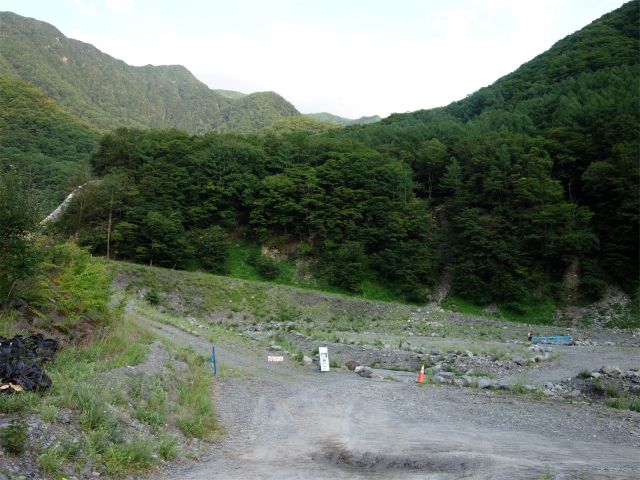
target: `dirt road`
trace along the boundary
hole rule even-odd
[[[394,371],[367,380],[343,368],[326,373],[307,371],[287,360],[281,363],[268,363],[266,350],[251,361],[251,375],[244,374],[215,379],[213,397],[221,426],[226,432],[202,461],[176,466],[171,477],[188,480],[211,479],[340,479],[366,478],[449,479],[465,478],[488,479],[535,479],[549,472],[557,478],[594,479],[640,479],[640,414],[592,405],[450,386],[424,385],[394,380]],[[544,370],[550,381],[566,377],[568,365],[586,362],[584,366],[601,365],[603,355],[611,362],[628,362],[628,353],[612,348],[600,352],[594,348],[582,350],[582,356],[551,364]],[[249,353],[246,343],[216,345],[218,365],[247,369]],[[187,337],[179,330],[164,325],[159,333],[189,344],[204,355],[210,355],[212,345],[200,337]]]

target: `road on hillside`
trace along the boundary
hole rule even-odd
[[[266,351],[255,355],[259,348],[255,345],[250,376],[244,373],[215,380],[212,396],[219,416],[219,425],[225,432],[214,445],[210,454],[198,461],[176,466],[170,477],[188,480],[221,479],[459,479],[536,479],[548,473],[564,478],[587,479],[640,479],[640,414],[592,405],[574,405],[564,402],[447,386],[418,385],[413,381],[396,381],[393,372],[367,380],[342,368],[325,374],[306,370],[290,362],[268,363]],[[245,343],[216,345],[218,364],[248,371],[249,351]],[[157,332],[192,346],[203,355],[210,355],[212,344],[165,325]],[[598,364],[599,360],[588,357],[595,351],[584,349],[585,365]],[[607,354],[612,361],[626,359],[624,351],[617,355],[612,348]],[[558,368],[566,369],[565,363],[558,362]],[[549,375],[555,377],[551,363]]]

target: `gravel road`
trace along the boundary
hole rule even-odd
[[[248,371],[249,354],[252,350],[251,373],[215,377],[212,395],[224,434],[212,444],[210,452],[199,460],[171,466],[168,477],[189,480],[218,479],[345,479],[363,478],[451,479],[464,478],[489,479],[536,479],[549,471],[560,478],[591,479],[640,479],[640,413],[557,399],[539,399],[491,391],[427,384],[419,387],[406,373],[376,370],[373,379],[363,378],[343,368],[324,373],[307,370],[287,359],[281,363],[268,363],[267,351],[240,339],[215,345],[219,370],[234,366],[240,372]],[[630,352],[614,346],[568,348],[560,352],[560,358],[533,373],[538,381],[556,381],[574,376],[584,367],[596,369],[607,363],[627,368],[640,366],[637,347]],[[206,356],[211,355],[211,343],[202,337],[195,337],[171,326],[161,325],[157,332]]]

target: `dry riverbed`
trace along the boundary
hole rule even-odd
[[[265,340],[246,340],[258,336],[245,331],[233,342],[215,343],[219,368],[233,368],[236,374],[217,379],[212,393],[224,433],[197,462],[170,466],[165,475],[153,478],[209,479],[214,478],[278,479],[297,478],[452,478],[523,479],[549,475],[579,479],[640,479],[640,412],[609,408],[586,397],[566,398],[554,395],[519,394],[500,390],[469,388],[440,383],[416,384],[417,373],[374,368],[372,378],[364,378],[343,366],[321,374],[284,354],[284,362],[267,362],[268,355],[282,355]],[[552,347],[558,354],[550,361],[519,367],[520,373],[502,375],[500,381],[516,383],[523,375],[530,375],[530,383],[555,382],[577,376],[585,368],[597,370],[606,362],[627,370],[640,367],[638,347],[600,346]],[[179,339],[208,354],[212,342],[165,323],[158,332]],[[328,346],[331,359],[356,359],[362,346],[317,342]],[[380,354],[405,359],[407,350],[380,348]]]
[[[211,399],[217,411],[219,428],[211,442],[200,442],[174,431],[179,453],[173,460],[158,460],[150,479],[350,479],[354,478],[479,479],[640,479],[640,415],[632,402],[639,398],[640,332],[569,326],[533,326],[452,314],[434,306],[419,308],[336,297],[315,292],[302,292],[232,280],[186,279],[183,273],[136,269],[143,273],[120,275],[115,284],[138,299],[130,303],[126,314],[134,321],[147,325],[169,348],[155,340],[144,363],[103,373],[100,380],[129,384],[137,378],[174,378],[186,369],[176,352],[187,350],[208,361],[215,346],[217,375],[209,367],[204,374],[213,376]],[[79,469],[66,464],[55,475],[45,476],[38,467],[37,455],[30,452],[20,457],[0,454],[0,465],[10,478],[87,480],[106,476],[100,465],[87,463]],[[44,422],[42,413],[28,415],[30,445],[53,441],[80,431],[76,414],[62,409],[54,421]],[[126,405],[108,405],[135,438],[155,439],[153,429],[133,418]],[[526,341],[526,332],[532,328],[537,335],[569,334],[577,341],[573,346],[541,345],[538,349]],[[320,346],[328,347],[332,371],[320,373],[302,360],[303,354],[312,357]],[[143,301],[152,282],[162,286],[160,306],[151,308]],[[613,408],[605,404],[613,389],[631,403],[632,408]],[[424,384],[416,383],[421,365],[426,371]],[[268,362],[268,356],[282,356],[282,362]],[[363,366],[361,375],[346,367]]]

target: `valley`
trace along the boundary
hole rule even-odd
[[[342,298],[238,281],[219,286],[229,295],[216,311],[197,315],[198,303],[206,303],[208,288],[191,292],[191,301],[172,296],[161,310],[177,308],[182,314],[150,313],[148,309],[133,308],[130,313],[141,321],[150,321],[155,332],[207,356],[214,345],[221,379],[215,377],[212,395],[224,433],[198,461],[179,467],[168,466],[168,475],[189,479],[221,478],[439,478],[536,479],[548,473],[572,479],[639,479],[640,412],[610,409],[590,395],[591,378],[575,397],[543,391],[549,382],[559,384],[587,369],[596,372],[604,365],[615,365],[624,371],[640,369],[640,331],[613,332],[570,329],[579,343],[589,336],[601,340],[590,345],[543,345],[554,352],[549,360],[520,367],[512,361],[518,355],[533,357],[525,337],[528,326],[476,318],[459,318],[435,307],[422,309]],[[428,374],[426,384],[416,384],[420,363],[433,367],[451,350],[476,351],[475,360],[483,361],[484,352],[500,354],[488,363],[501,365],[493,375],[485,364],[475,370],[512,388],[510,392],[499,387],[486,389],[439,383],[435,374]],[[324,331],[336,313],[354,316],[354,323],[375,313],[380,321],[366,324],[367,331]],[[311,355],[318,346],[328,346],[332,365],[331,372],[318,373],[313,364],[303,365],[301,354]],[[362,377],[346,368],[347,361],[373,366],[370,378]],[[225,326],[235,335],[223,340],[207,333],[207,325]],[[256,308],[280,312],[280,319],[256,323]],[[468,328],[492,332],[484,337],[463,334]],[[129,284],[140,276],[126,274],[117,280],[120,285]],[[268,355],[285,355],[282,363],[267,362]],[[164,284],[181,277],[162,274]],[[534,391],[517,390],[524,383],[536,387]],[[559,331],[557,327],[547,327],[545,334]],[[640,388],[630,389],[640,401]],[[290,351],[273,350],[271,343]],[[403,330],[409,320],[412,329]]]

